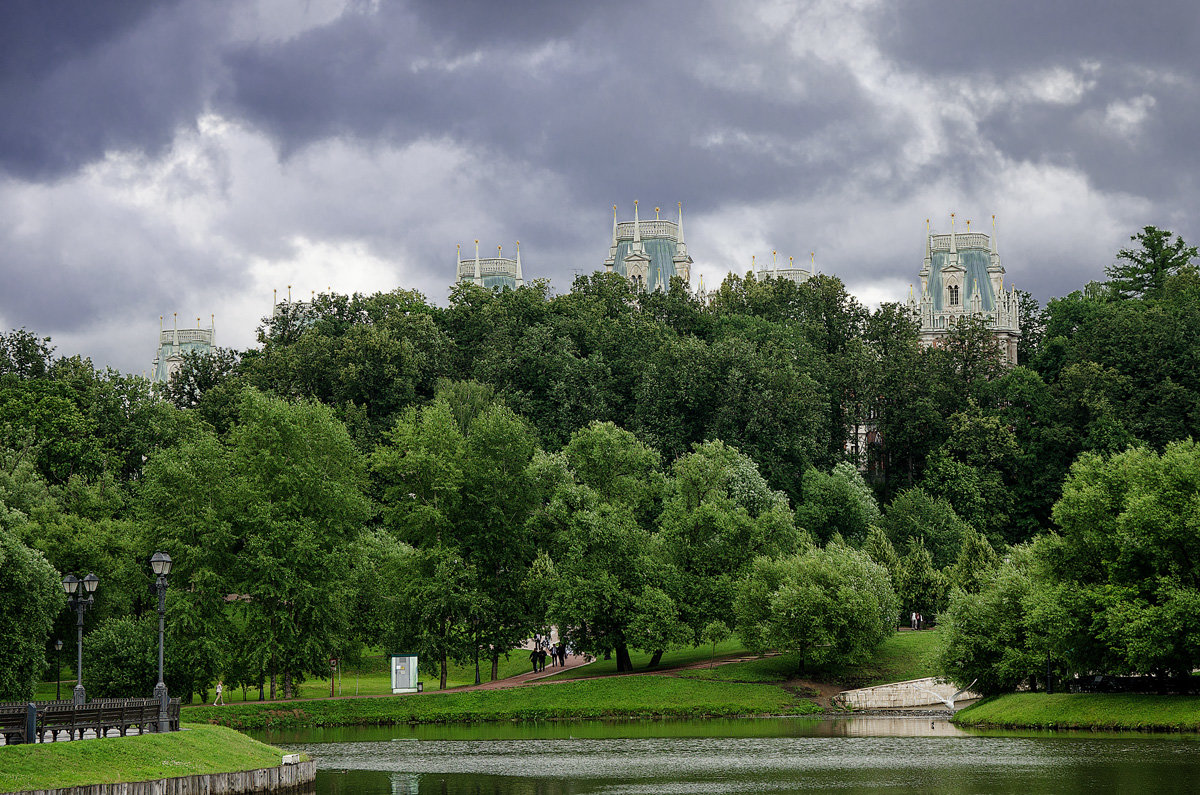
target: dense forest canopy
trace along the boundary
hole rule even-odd
[[[861,657],[899,611],[947,612],[956,635],[947,657],[965,677],[989,652],[970,645],[972,628],[1000,621],[1010,653],[985,682],[998,689],[1029,675],[1049,652],[1068,670],[1175,671],[1200,662],[1200,648],[1174,648],[1158,657],[1135,651],[1154,641],[1135,627],[1184,615],[1196,586],[1169,556],[1130,569],[1129,553],[1111,549],[1093,571],[1052,564],[1090,556],[1102,527],[1186,549],[1200,531],[1187,513],[1181,540],[1090,493],[1112,478],[1107,466],[1174,477],[1178,492],[1146,495],[1170,505],[1197,499],[1200,465],[1188,440],[1200,436],[1200,283],[1193,246],[1147,226],[1099,281],[1041,307],[1026,293],[1018,365],[1009,369],[983,323],[964,321],[937,347],[923,348],[912,315],[897,303],[866,310],[831,276],[800,282],[732,275],[704,302],[677,280],[667,292],[640,293],[615,274],[582,275],[565,295],[540,282],[504,292],[457,284],[444,308],[413,292],[319,296],[310,304],[286,304],[263,322],[256,348],[195,355],[160,389],[74,356],[56,356],[50,341],[23,329],[0,336],[0,559],[20,575],[0,582],[0,617],[30,616],[0,623],[0,648],[12,648],[17,681],[0,680],[0,697],[26,694],[54,637],[74,638],[51,573],[96,571],[103,583],[87,620],[89,633],[152,635],[149,553],[162,547],[178,560],[169,599],[168,685],[180,692],[202,691],[217,679],[290,689],[333,656],[353,657],[366,646],[403,644],[439,661],[496,658],[538,629],[554,623],[578,649],[618,654],[701,643],[731,627],[748,643],[799,649],[813,665]],[[154,678],[146,643],[108,645],[111,663]],[[1105,639],[1107,652],[1090,655],[1035,628],[1051,619],[1066,632]],[[863,594],[856,617],[833,628],[819,617],[851,591]],[[1114,616],[1106,628],[1085,624],[1086,611]],[[1100,608],[1090,602],[1116,590],[1129,598]],[[788,620],[803,606],[808,623]]]

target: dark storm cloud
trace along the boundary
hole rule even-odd
[[[1005,154],[1017,160],[1047,161],[1083,169],[1099,189],[1185,197],[1196,187],[1193,175],[1200,163],[1196,148],[1183,142],[1200,138],[1196,49],[1200,36],[1200,6],[1191,0],[1138,3],[1096,2],[1090,0],[1044,3],[945,3],[924,1],[893,5],[877,24],[882,49],[899,64],[930,76],[935,81],[964,77],[984,81],[1012,79],[1031,70],[1064,68],[1076,71],[1087,87],[1077,101],[1039,104],[1002,103],[979,121],[982,134]],[[1144,96],[1154,98],[1144,126],[1126,137],[1107,123],[1109,108]]]
[[[53,178],[102,156],[109,149],[130,147],[150,150],[167,144],[177,125],[191,122],[201,107],[207,70],[205,51],[212,34],[213,21],[200,7],[171,2],[94,3],[59,0],[15,0],[0,7],[0,126],[0,169],[27,179]]]
[[[414,7],[385,6],[376,14],[348,13],[336,22],[281,43],[248,43],[227,55],[230,78],[221,105],[271,132],[287,152],[332,135],[382,137],[400,145],[425,136],[447,136],[563,174],[587,203],[669,190],[703,204],[747,198],[762,199],[783,195],[801,180],[815,187],[842,166],[804,152],[805,138],[826,132],[839,138],[838,160],[861,158],[889,145],[897,130],[883,130],[852,76],[835,65],[812,61],[800,76],[788,60],[752,49],[767,42],[743,42],[701,33],[712,22],[696,4],[659,5],[649,25],[646,14],[606,4],[547,4],[508,15],[495,3],[430,3]],[[711,74],[743,66],[762,70],[769,85],[801,77],[806,84],[803,98],[791,99],[769,88],[755,94],[703,80],[696,70],[706,64]]]
[[[1017,3],[973,2],[948,3],[937,0],[919,0],[890,4],[876,26],[883,50],[900,63],[937,74],[983,73],[1004,76],[1032,68],[1049,66],[1076,59],[1135,62],[1154,67],[1172,67],[1191,72],[1195,69],[1195,49],[1200,27],[1200,7],[1190,0],[1155,0],[1151,2],[1115,2],[1111,0],[1067,0]]]
[[[628,217],[636,197],[649,216],[656,201],[670,214],[676,201],[707,224],[687,227],[698,266],[743,268],[755,247],[818,251],[818,266],[860,285],[910,279],[919,265],[923,218],[952,210],[1026,214],[1001,234],[1010,275],[1043,299],[1098,277],[1114,250],[1143,222],[1170,225],[1189,239],[1200,237],[1189,214],[1198,197],[1197,13],[1190,3],[932,3],[843,3],[594,2],[467,0],[349,1],[153,0],[112,3],[22,1],[0,4],[0,211],[14,221],[0,232],[0,317],[45,331],[78,331],[123,313],[152,320],[166,308],[238,295],[294,267],[326,286],[317,260],[360,245],[377,271],[393,268],[399,283],[442,301],[456,243],[481,237],[483,252],[521,238],[527,276],[548,276],[564,291],[575,271],[596,268],[606,252],[612,202]]]

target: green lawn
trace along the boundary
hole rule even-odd
[[[1124,694],[1072,694],[1014,693],[986,699],[957,713],[953,720],[959,724],[998,727],[1114,729],[1131,730],[1200,731],[1200,696],[1171,696]]]
[[[339,693],[336,679],[334,685],[335,695],[349,696],[360,695],[390,695],[391,684],[387,658],[374,655],[364,659],[363,665],[356,668],[346,667],[341,674]],[[516,650],[510,654],[507,660],[502,655],[499,662],[499,676],[503,679],[531,670],[527,651]],[[329,678],[308,679],[297,688],[296,698],[327,698],[330,693]],[[474,684],[474,664],[460,665],[451,663],[448,670],[447,688],[451,688]],[[440,669],[430,661],[423,659],[419,663],[419,676],[426,690],[438,690]],[[258,701],[258,689],[231,689],[225,691],[225,702]],[[480,660],[481,681],[490,681],[490,663],[486,660]],[[276,695],[282,697],[282,682]],[[210,688],[209,703],[215,697]]]
[[[602,679],[499,690],[437,693],[379,698],[312,701],[281,704],[242,704],[225,707],[200,707],[185,712],[189,720],[212,721],[237,728],[256,729],[308,726],[377,725],[478,721],[660,717],[694,717],[771,714],[803,714],[821,711],[815,704],[774,685],[712,682],[653,676]]]
[[[186,731],[75,742],[46,743],[0,747],[0,792],[60,788],[105,783],[142,781],[198,774],[236,771],[278,766],[281,762],[281,750],[257,741],[231,729],[208,725],[185,725]]]
[[[635,672],[647,670],[663,670],[708,661],[712,654],[712,645],[702,647],[673,650],[665,652],[657,668],[648,669],[647,664],[653,655],[643,652],[631,652],[630,656]],[[609,660],[599,659],[590,664],[569,670],[557,675],[548,677],[548,681],[560,681],[601,676],[612,676],[617,674],[615,657]],[[716,654],[718,658],[725,655],[750,653],[737,637],[716,646]]]
[[[364,658],[362,665],[353,667],[346,666],[341,675],[340,684],[335,680],[335,695],[390,695],[390,676],[387,658],[377,654]],[[502,655],[499,662],[499,675],[501,679],[531,671],[527,651],[516,650],[506,659]],[[451,663],[448,673],[448,689],[474,684],[474,664],[460,665]],[[305,680],[297,689],[297,698],[321,698],[330,696],[329,678]],[[223,698],[227,702],[258,701],[258,688],[227,688]],[[420,676],[426,690],[438,690],[439,672],[436,666],[421,660]],[[42,681],[35,689],[35,700],[51,700],[55,698],[55,681]],[[69,700],[72,696],[75,678],[62,680],[62,697]],[[484,682],[489,681],[490,663],[481,659],[481,677]],[[215,696],[211,686],[208,695],[209,704]],[[282,698],[282,682],[276,695]],[[199,704],[199,693],[193,703]]]
[[[939,675],[936,663],[937,647],[937,630],[928,630],[919,632],[899,632],[884,641],[872,659],[863,664],[835,669],[801,673],[799,654],[791,653],[744,662],[679,672],[682,677],[732,682],[781,682],[796,677],[836,682],[848,688],[862,687]]]

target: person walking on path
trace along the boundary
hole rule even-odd
[[[219,679],[215,689],[215,699],[212,706],[225,705],[223,698],[223,681]]]

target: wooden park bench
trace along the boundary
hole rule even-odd
[[[3,737],[6,745],[30,742],[31,738],[27,736],[28,714],[28,702],[23,703],[15,702],[8,702],[0,706],[0,733]]]

